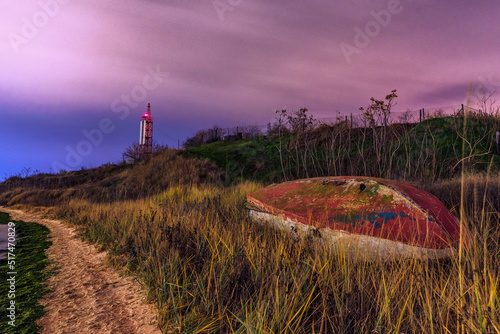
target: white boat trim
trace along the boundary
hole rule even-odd
[[[415,258],[424,260],[429,259],[438,259],[447,258],[455,255],[456,251],[450,244],[450,248],[438,249],[426,248],[409,245],[401,242],[370,236],[351,233],[340,230],[334,230],[327,228],[318,228],[300,223],[280,215],[279,216],[251,209],[250,208],[249,213],[250,218],[256,222],[269,222],[275,227],[288,232],[295,238],[301,238],[308,235],[312,235],[319,244],[332,248],[335,252],[343,253],[351,258],[381,261],[385,261],[403,258]]]

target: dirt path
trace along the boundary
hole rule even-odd
[[[154,310],[143,302],[143,293],[139,284],[129,277],[120,276],[117,271],[104,264],[105,252],[97,252],[94,246],[80,241],[72,228],[64,226],[60,221],[43,219],[37,216],[18,211],[0,207],[0,210],[9,213],[13,220],[20,220],[41,223],[49,228],[53,244],[47,251],[49,260],[57,265],[57,274],[48,279],[48,284],[52,291],[40,302],[45,308],[45,314],[37,323],[43,327],[42,333],[161,333],[157,326]]]

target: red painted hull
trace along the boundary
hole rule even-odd
[[[457,248],[460,241],[460,223],[437,198],[412,186],[391,180],[363,177],[326,177],[298,180],[270,186],[247,195],[247,202],[253,212],[275,217],[320,231],[337,231],[345,235],[354,235],[363,237],[367,240],[382,240],[388,245],[398,245],[409,246],[415,249],[450,250]],[[461,240],[468,240],[468,233],[463,227]]]

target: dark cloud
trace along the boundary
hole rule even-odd
[[[469,86],[466,82],[461,84],[437,85],[423,90],[414,96],[415,101],[426,101],[429,106],[436,106],[436,107],[449,105],[447,104],[461,103],[465,101],[469,92]],[[472,91],[469,93],[473,93]]]

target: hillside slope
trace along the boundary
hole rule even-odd
[[[220,183],[220,171],[215,164],[205,159],[197,159],[182,156],[178,150],[165,150],[144,161],[133,164],[108,164],[95,168],[69,172],[62,174],[38,174],[24,178],[13,177],[0,184],[0,205],[12,206],[18,204],[51,207],[68,201],[72,199],[85,199],[94,202],[110,202],[119,200],[143,198],[159,193],[171,186],[190,184],[197,185],[207,183]]]

